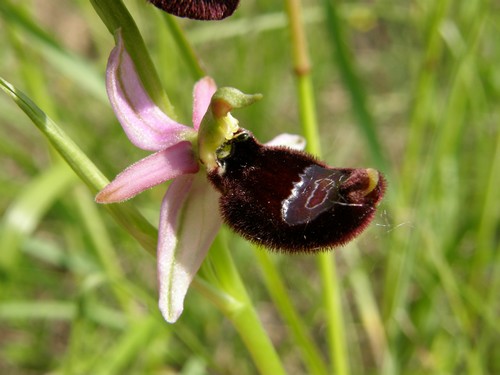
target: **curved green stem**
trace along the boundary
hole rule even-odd
[[[307,373],[313,375],[328,374],[328,370],[319,350],[308,331],[303,321],[298,314],[291,301],[285,286],[279,274],[268,253],[263,249],[255,248],[255,252],[265,279],[266,285],[277,309],[289,327],[295,341],[298,345],[298,349],[302,354],[307,369]]]
[[[206,296],[214,295],[218,298],[213,301],[233,324],[249,351],[260,374],[278,375],[285,374],[281,361],[266,331],[261,322],[229,252],[223,233],[220,233],[210,251],[208,261],[204,262],[201,272],[208,280],[210,284],[227,293],[227,298],[221,298],[213,294],[213,290],[206,289]]]

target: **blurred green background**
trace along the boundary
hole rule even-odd
[[[336,250],[347,351],[351,374],[500,374],[500,227],[499,223],[500,193],[500,2],[479,0],[456,2],[442,0],[334,2],[341,22],[333,25],[325,10],[325,1],[305,0],[303,4],[324,161],[336,167],[379,167],[389,178],[388,192],[371,227],[353,244]],[[93,196],[52,150],[45,139],[6,94],[0,94],[0,374],[68,373],[73,374],[254,374],[256,369],[231,323],[193,289],[188,293],[184,315],[174,326],[164,322],[156,309],[156,267],[153,259],[93,201]],[[63,128],[110,179],[127,166],[147,154],[130,144],[110,109],[104,89],[105,65],[114,41],[88,1],[2,1],[0,5],[0,76],[18,87]],[[234,17],[215,23],[178,20],[208,73],[221,85],[264,94],[263,101],[233,114],[263,142],[282,132],[300,133],[299,115],[286,19],[281,1],[243,0]],[[158,10],[141,0],[126,0],[126,4],[137,23],[168,93],[183,123],[190,123],[193,79]],[[236,265],[288,373],[306,374],[297,346],[271,300],[261,274],[255,252],[244,240],[225,230]],[[319,276],[314,256],[272,254],[293,302],[327,361],[327,346]],[[131,201],[155,226],[165,186],[158,186]],[[373,126],[377,133],[372,140],[366,129]]]

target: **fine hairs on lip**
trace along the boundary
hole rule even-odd
[[[384,194],[386,182],[379,172],[372,169],[330,168],[307,153],[280,146],[266,146],[259,143],[250,132],[241,129],[238,134],[222,146],[225,151],[218,156],[218,167],[208,173],[208,178],[221,193],[220,206],[223,219],[234,230],[248,240],[273,250],[292,253],[299,252],[314,252],[343,245],[361,233],[373,219],[377,206]]]
[[[168,13],[172,14],[179,17],[184,17],[199,20],[221,20],[233,14],[239,3],[239,0],[179,0],[175,1],[169,0],[147,0],[152,4]]]

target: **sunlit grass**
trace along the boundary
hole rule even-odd
[[[403,7],[400,2],[361,2],[341,4],[334,19],[327,11],[334,2],[303,1],[322,156],[330,165],[381,168],[391,183],[373,225],[356,242],[334,252],[346,344],[345,359],[351,374],[500,373],[499,341],[500,249],[499,243],[500,171],[500,49],[496,36],[500,30],[500,8],[485,2],[418,1]],[[183,317],[173,326],[164,322],[157,309],[156,269],[153,257],[100,206],[93,203],[93,195],[7,95],[0,94],[0,211],[0,373],[154,374],[166,372],[252,374],[258,371],[245,345],[228,319],[196,289],[189,290]],[[88,1],[47,3],[44,9],[8,1],[0,3],[0,76],[21,90],[59,126],[109,179],[144,154],[129,143],[112,113],[104,91],[104,71],[114,41]],[[220,84],[264,94],[264,100],[234,115],[263,142],[282,132],[299,133],[301,129],[288,30],[282,2],[243,1],[235,16],[218,24],[176,20],[205,70]],[[322,283],[315,256],[264,254],[225,229],[218,241],[226,242],[260,318],[287,372],[298,374],[335,368],[328,344],[328,321],[322,298]],[[199,71],[188,62],[162,15],[143,1],[126,1],[180,120],[189,123],[192,87]],[[130,216],[139,212],[155,227],[164,185],[135,198],[123,208]],[[60,27],[64,16],[80,27]],[[274,279],[269,264],[276,265],[280,279]]]

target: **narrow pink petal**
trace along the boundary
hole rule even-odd
[[[193,125],[195,130],[198,130],[202,120],[208,109],[213,95],[217,89],[217,87],[213,79],[207,76],[198,81],[195,85],[193,93]]]
[[[108,63],[106,81],[108,96],[116,116],[131,142],[138,147],[147,150],[160,151],[186,138],[186,134],[195,133],[193,129],[172,120],[156,106],[145,90],[136,71],[133,63],[124,46],[122,38],[118,34],[117,45],[111,53]]]
[[[131,198],[145,190],[168,180],[184,174],[195,173],[199,170],[199,166],[193,155],[191,142],[184,141],[164,150],[151,155],[130,166],[122,172],[96,196],[97,203],[111,203],[123,201]]]
[[[284,133],[277,136],[270,141],[264,145],[271,146],[284,146],[301,151],[305,149],[306,143],[305,138],[299,135]]]
[[[202,263],[221,225],[221,220],[218,209],[218,195],[206,179],[203,173],[182,176],[174,180],[170,186],[165,196],[161,207],[159,229],[158,252],[159,307],[166,321],[173,324],[179,317],[183,310],[184,299],[189,286]]]

